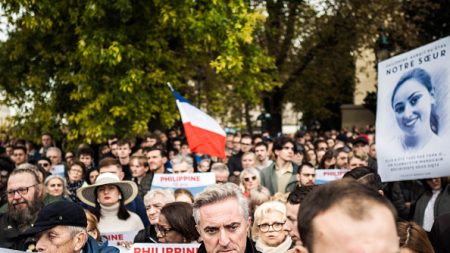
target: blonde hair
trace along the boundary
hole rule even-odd
[[[85,214],[87,219],[87,228],[86,228],[88,232],[90,231],[94,231],[97,233],[97,237],[95,238],[93,238],[97,241],[101,241],[100,230],[99,232],[98,225],[98,220],[96,216],[93,213],[86,209],[84,209]]]
[[[146,157],[140,154],[135,154],[131,156],[130,161],[130,165],[132,160],[137,160],[140,166],[143,166],[148,167],[149,165],[148,166],[148,161]]]
[[[254,220],[252,228],[252,238],[255,242],[258,238],[259,232],[259,228],[258,226],[264,215],[275,212],[282,214],[283,218],[283,223],[286,219],[286,205],[283,203],[279,201],[269,201],[264,203],[257,207],[254,213]]]

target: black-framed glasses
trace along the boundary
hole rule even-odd
[[[249,182],[251,179],[251,181],[255,181],[256,180],[256,176],[251,176],[253,177],[245,177],[244,180],[245,182]]]
[[[283,222],[276,222],[272,224],[265,223],[261,224],[258,225],[258,229],[259,228],[261,232],[268,232],[271,227],[272,229],[272,230],[276,232],[281,231],[285,223],[285,221]]]
[[[7,191],[7,196],[11,198],[15,196],[15,193],[19,193],[20,196],[23,196],[27,194],[29,190],[29,188],[35,187],[35,186],[39,184],[35,184],[27,187],[23,187],[16,189]]]
[[[171,231],[176,231],[175,229],[171,228],[165,228],[159,225],[155,225],[155,229],[157,233],[158,233],[163,237],[165,237],[167,233],[169,233]]]

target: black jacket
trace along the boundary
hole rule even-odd
[[[247,237],[246,250],[245,248],[245,253],[262,253],[258,251],[257,251],[252,241],[248,238]],[[198,253],[207,253],[206,249],[203,242],[202,242],[197,252]],[[209,251],[208,253],[210,253]]]
[[[26,251],[29,245],[35,245],[35,241],[34,236],[22,236],[18,228],[18,224],[10,218],[8,214],[6,213],[0,217],[0,248],[7,248],[22,251]]]
[[[429,235],[430,240],[434,248],[436,253],[448,253],[450,249],[450,240],[449,242],[450,234],[450,213],[446,213],[446,214],[440,216],[436,219],[435,220],[432,228]]]
[[[157,243],[157,236],[156,232],[155,227],[154,225],[149,225],[151,226],[148,226],[144,229],[139,231],[135,237],[134,239],[134,243]]]

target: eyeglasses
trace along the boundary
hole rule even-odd
[[[51,165],[48,163],[39,163],[37,164],[43,167],[47,167]]]
[[[70,169],[70,171],[74,173],[75,172],[79,174],[83,174],[83,171],[82,170],[74,169]]]
[[[176,231],[172,228],[165,228],[159,225],[155,225],[155,229],[157,233],[158,233],[163,237],[165,237],[167,233],[169,233],[171,231]]]
[[[39,184],[35,184],[27,187],[24,187],[13,190],[11,190],[7,191],[7,196],[11,198],[15,196],[15,193],[19,193],[20,196],[26,195],[28,193],[29,189],[30,188],[34,187]]]
[[[255,181],[256,180],[256,176],[251,176],[253,177],[248,177],[244,178],[245,183],[246,182],[249,182],[251,179],[251,181]]]
[[[268,232],[271,227],[273,231],[277,232],[281,230],[282,230],[283,226],[286,223],[284,222],[276,222],[272,224],[262,223],[264,224],[259,224],[258,226],[261,232]]]

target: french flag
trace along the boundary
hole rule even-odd
[[[176,103],[180,113],[189,147],[192,152],[202,153],[217,157],[224,158],[226,157],[225,153],[226,133],[214,119],[194,106],[186,99],[178,93],[168,83],[168,85],[176,99]]]

